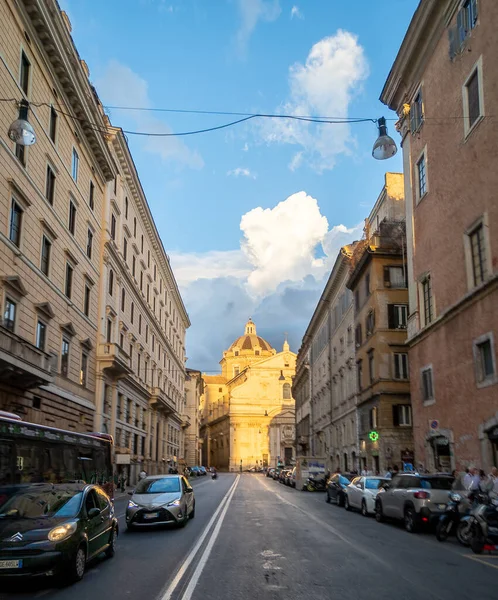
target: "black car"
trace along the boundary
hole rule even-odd
[[[328,503],[335,502],[339,506],[344,506],[345,493],[345,489],[350,483],[355,476],[354,474],[346,474],[336,473],[330,477],[327,484],[326,495],[326,502]]]
[[[103,552],[110,558],[114,555],[116,538],[118,534],[118,522],[114,514],[114,508],[108,496],[98,486],[72,483],[63,484],[33,483],[29,484],[0,487],[0,578],[45,575],[58,575],[69,581],[78,581],[83,577],[87,562]]]

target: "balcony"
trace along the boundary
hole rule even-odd
[[[112,343],[102,343],[98,345],[97,358],[101,369],[106,371],[111,377],[121,377],[130,374],[131,370],[129,366],[129,356],[118,344]]]
[[[181,426],[182,428],[186,428],[190,427],[191,423],[191,420],[190,415],[186,414],[183,414],[181,417]]]
[[[53,382],[53,378],[51,374],[50,356],[33,345],[4,327],[0,326],[0,382],[21,389],[29,389],[37,387],[41,385],[47,385]]]
[[[151,388],[151,397],[148,404],[152,407],[155,407],[161,410],[167,414],[172,414],[176,412],[175,404],[171,398],[167,396],[163,389],[158,387],[153,387],[155,388]]]

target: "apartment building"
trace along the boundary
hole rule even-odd
[[[204,383],[201,372],[191,369],[187,369],[185,381],[186,409],[185,413],[188,424],[186,428],[184,437],[185,443],[184,459],[188,466],[193,466],[201,464],[200,417],[200,407],[201,397],[204,392]]]
[[[498,464],[498,376],[496,347],[498,332],[498,205],[496,201],[498,141],[494,116],[498,107],[498,68],[495,61],[498,51],[498,3],[494,0],[422,0],[416,10],[381,94],[381,100],[399,115],[397,130],[401,133],[405,182],[409,300],[408,335],[416,454],[429,470],[448,470],[474,465],[487,469]]]

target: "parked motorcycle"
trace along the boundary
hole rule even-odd
[[[308,477],[306,485],[304,489],[310,492],[319,491],[325,491],[327,486],[327,482],[326,478],[320,478]]]
[[[212,480],[216,480],[217,478],[217,472],[213,472],[211,478],[212,476]]]
[[[461,495],[450,491],[449,496],[450,501],[447,505],[444,513],[440,517],[436,529],[436,538],[441,542],[445,541],[451,533],[455,533],[459,543],[465,546],[469,546],[470,532],[470,520],[465,518],[460,511],[460,505],[463,499]]]
[[[482,503],[476,506],[471,512],[470,547],[474,553],[479,554],[485,550],[488,551],[498,550],[498,498],[494,498],[486,503]]]

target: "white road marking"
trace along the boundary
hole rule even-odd
[[[218,536],[229,506],[236,489],[240,476],[238,476],[232,488],[224,506],[223,510],[213,531],[209,541],[201,556],[197,566],[189,582],[185,593],[182,595],[181,600],[190,600],[204,568],[208,560],[215,542]]]
[[[185,573],[192,562],[207,536],[218,516],[227,502],[237,485],[241,475],[237,475],[236,479],[224,497],[215,513],[210,520],[196,544],[187,557],[164,593],[158,600],[170,600],[176,588],[185,574]]]

